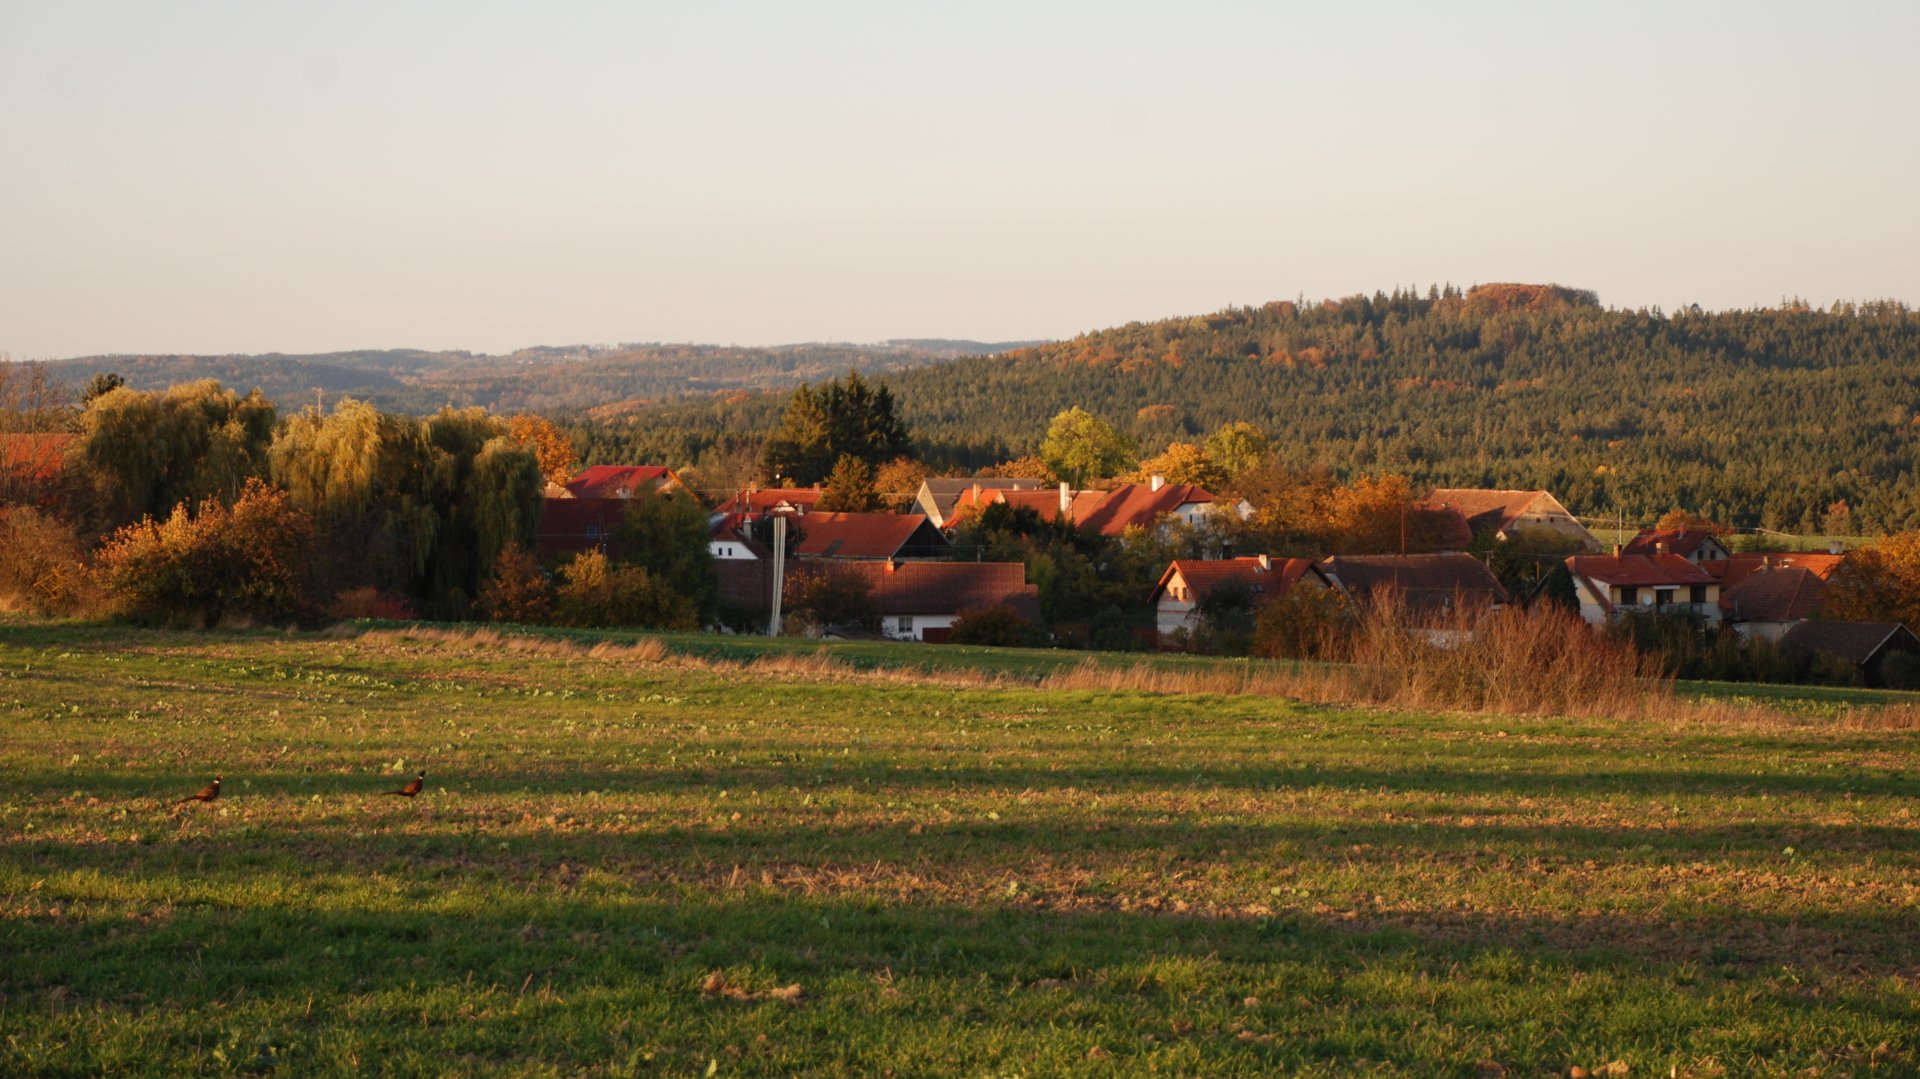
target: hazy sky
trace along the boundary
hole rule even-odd
[[[991,340],[1040,337],[1299,295],[1315,298],[1428,282],[1553,281],[1597,290],[1606,304],[1725,307],[1883,297],[1920,301],[1920,3],[1159,3],[554,3],[103,3],[0,0],[0,349],[19,359],[107,352],[323,350],[364,347],[507,349],[534,344],[668,340],[742,344],[941,335]]]

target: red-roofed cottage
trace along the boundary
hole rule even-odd
[[[1266,555],[1216,560],[1174,560],[1164,571],[1151,596],[1156,608],[1156,629],[1163,637],[1181,629],[1191,632],[1198,628],[1197,607],[1217,588],[1230,583],[1246,587],[1255,606],[1280,597],[1302,582],[1315,587],[1327,586],[1311,560],[1299,558],[1273,559]]]
[[[1643,555],[1574,555],[1565,560],[1574,583],[1583,619],[1595,625],[1608,623],[1623,611],[1689,611],[1716,623],[1722,619],[1719,581],[1700,566],[1677,554]]]
[[[670,490],[680,486],[679,477],[665,466],[635,466],[595,465],[582,470],[564,486],[561,497],[605,499],[628,498],[641,493]]]

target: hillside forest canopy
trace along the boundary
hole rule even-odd
[[[1892,301],[1721,311],[1605,308],[1588,292],[1545,285],[1406,290],[1318,302],[1284,301],[1092,332],[1067,341],[895,372],[886,379],[923,458],[937,471],[969,471],[1040,450],[1052,416],[1075,406],[1112,425],[1149,456],[1239,421],[1264,432],[1282,463],[1348,480],[1367,475],[1404,474],[1414,486],[1547,489],[1580,515],[1646,524],[1678,506],[1738,528],[1862,534],[1920,528],[1920,314]],[[787,403],[786,393],[682,399],[608,422],[583,415],[559,416],[587,461],[656,460],[744,476]]]

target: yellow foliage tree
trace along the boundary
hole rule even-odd
[[[1901,622],[1911,627],[1920,625],[1920,532],[1907,531],[1887,536],[1872,545],[1851,550],[1828,582],[1823,599],[1823,615],[1836,621]]]
[[[541,473],[548,481],[557,485],[564,485],[574,474],[578,460],[577,452],[570,438],[549,420],[536,414],[525,413],[511,417],[508,421],[508,436],[517,443],[532,448]]]

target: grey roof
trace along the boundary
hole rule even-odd
[[[1862,667],[1873,660],[1877,654],[1903,635],[1913,650],[1920,651],[1920,641],[1903,624],[1832,621],[1808,621],[1795,624],[1780,639],[1779,646],[1784,653],[1801,654],[1823,651]]]

